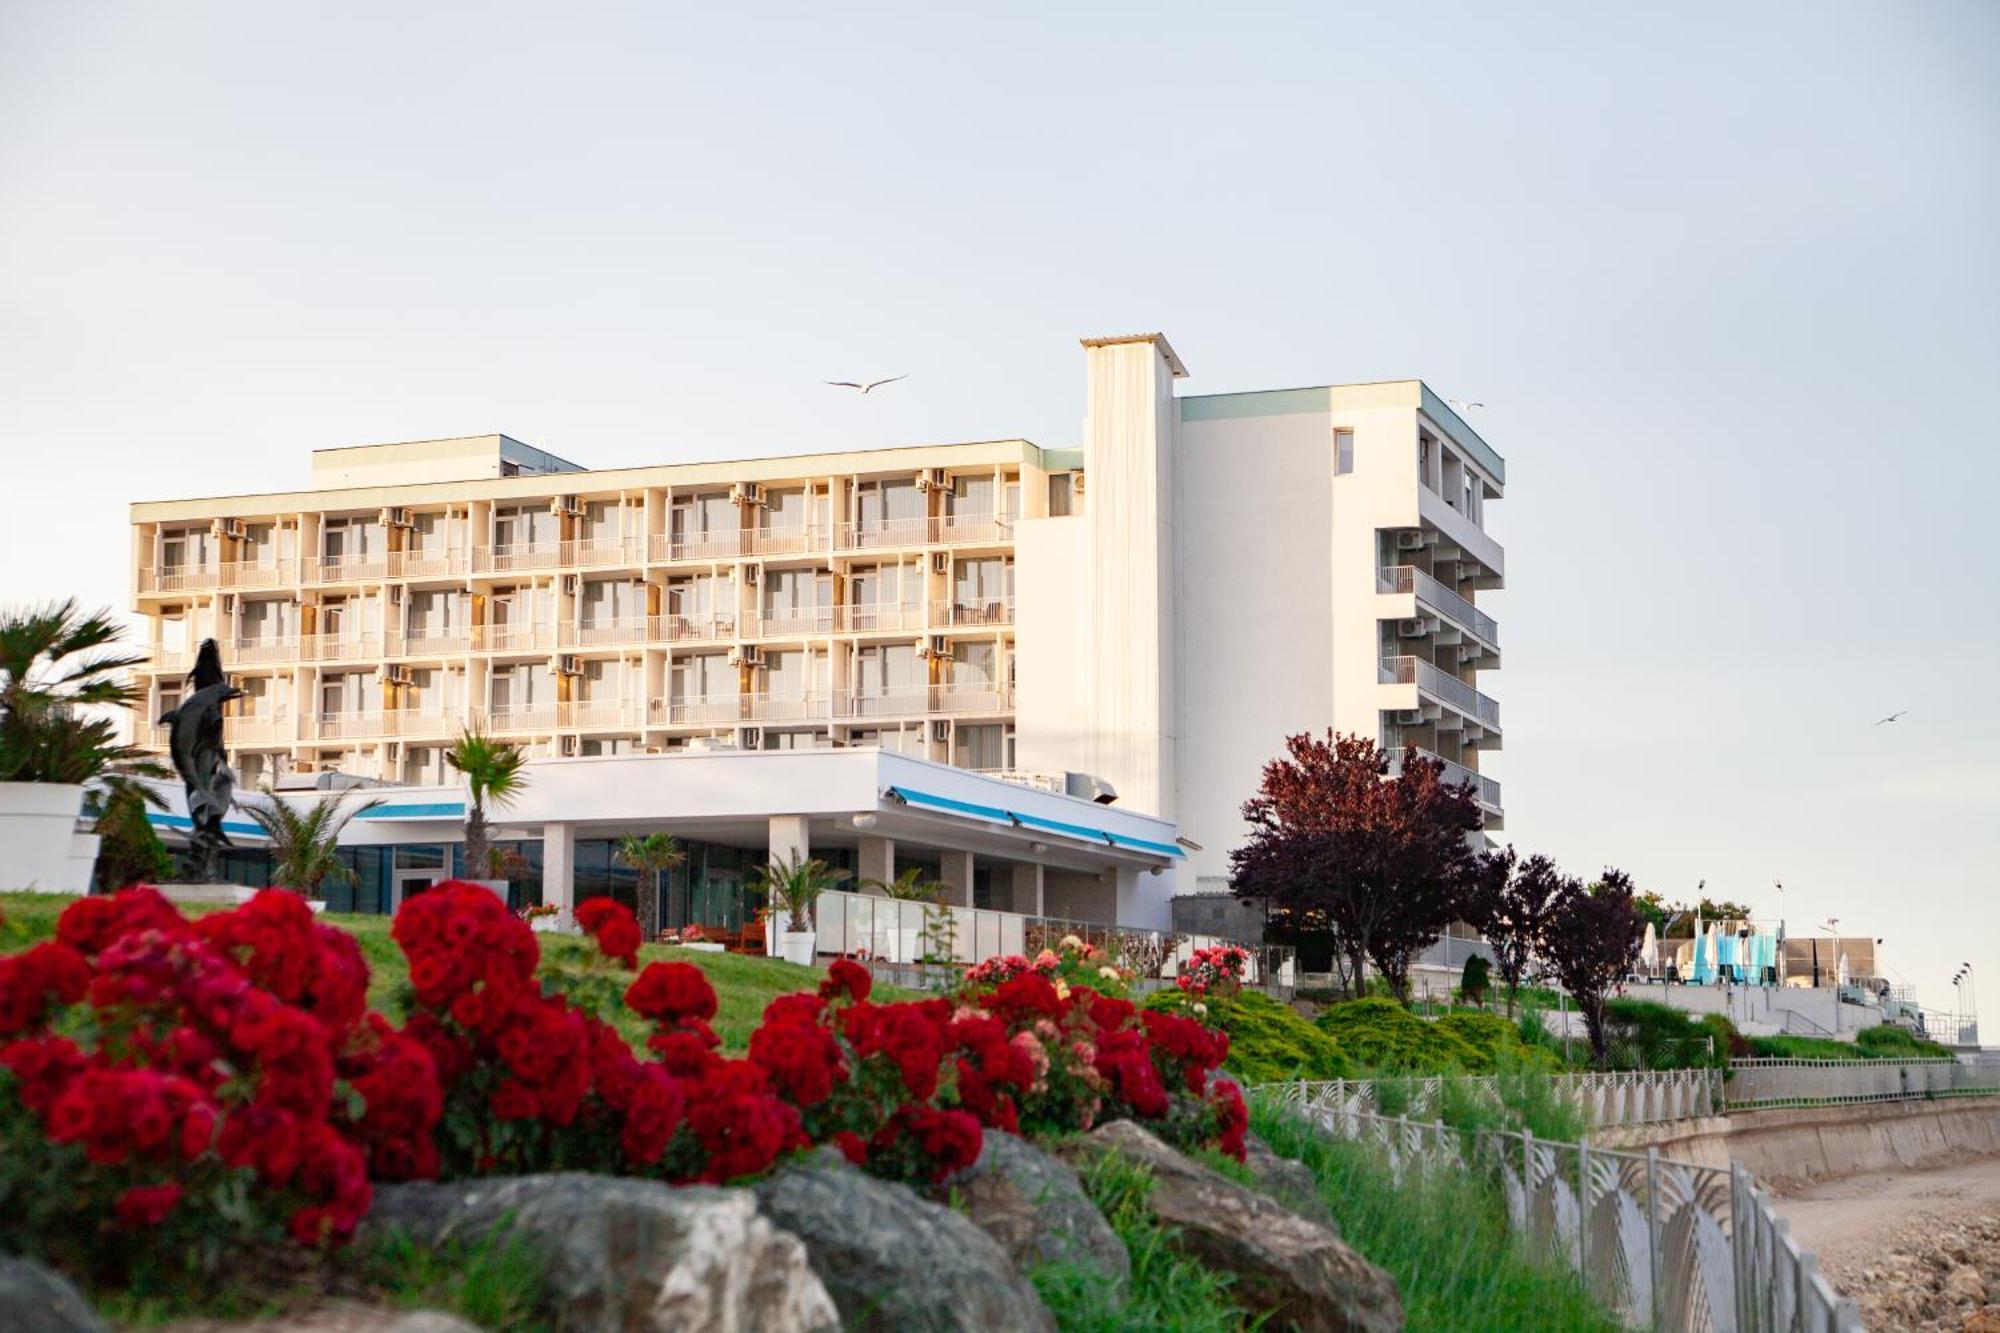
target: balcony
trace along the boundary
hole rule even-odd
[[[784,527],[780,528],[756,528],[748,531],[749,552],[762,555],[785,555],[827,551],[830,547],[829,534],[821,530],[809,527]]]
[[[1496,650],[1499,646],[1497,623],[1489,616],[1480,611],[1469,601],[1423,570],[1405,565],[1385,568],[1378,571],[1378,592],[1384,594],[1413,594],[1420,604]]]
[[[1474,788],[1475,796],[1482,808],[1491,816],[1486,825],[1488,829],[1496,830],[1501,826],[1497,821],[1503,809],[1500,783],[1471,769],[1426,750],[1419,749],[1417,753],[1423,758],[1444,765],[1442,779],[1447,785],[1462,786],[1469,785]],[[1402,755],[1398,752],[1390,755],[1390,775],[1400,774]]]
[[[742,695],[735,693],[704,696],[680,696],[652,701],[649,708],[650,719],[654,724],[671,726],[733,723],[742,717]]]
[[[834,607],[829,606],[792,606],[769,608],[755,614],[745,631],[753,637],[796,637],[825,634],[832,631],[835,619]]]
[[[484,626],[479,637],[479,646],[486,650],[509,653],[542,652],[554,650],[557,634],[551,625],[526,623],[501,623]]]
[[[1498,702],[1424,660],[1413,656],[1382,658],[1378,680],[1384,684],[1415,685],[1419,692],[1496,731],[1501,727]]]
[[[651,617],[649,624],[649,638],[655,642],[731,641],[736,637],[736,616],[726,614],[693,616],[671,614]]]
[[[350,583],[378,581],[389,576],[391,569],[390,553],[383,551],[324,557],[307,561],[309,581],[317,583]]]
[[[471,566],[471,553],[464,548],[438,548],[440,549],[405,551],[399,554],[398,561],[400,575],[405,578],[416,579],[458,577],[467,573]]]
[[[921,546],[927,544],[933,521],[925,516],[893,519],[880,519],[837,525],[835,534],[836,548],[842,550],[854,550],[904,546]]]
[[[989,512],[944,516],[933,520],[933,542],[946,545],[969,544],[998,544],[1012,541],[1012,521]]]
[[[220,579],[220,565],[183,565],[157,568],[141,568],[139,572],[139,590],[143,593],[171,593],[216,588]]]
[[[638,537],[625,538],[592,538],[565,540],[561,544],[561,564],[584,567],[629,566],[640,562],[643,545]]]
[[[558,708],[553,704],[543,705],[499,705],[489,709],[486,716],[487,729],[497,733],[510,732],[550,732],[556,728],[558,721]]]
[[[225,738],[231,747],[288,744],[296,739],[296,722],[288,716],[265,712],[229,717],[225,723]]]
[[[920,633],[927,628],[922,605],[888,602],[865,602],[835,607],[835,629],[841,632],[864,633]]]
[[[1009,625],[1013,623],[1013,598],[1009,596],[1000,598],[950,601],[937,603],[933,605],[933,625],[955,628]]]
[[[646,617],[637,615],[597,620],[586,624],[562,625],[559,637],[563,648],[582,648],[643,643],[647,637],[648,622]]]
[[[835,701],[835,716],[843,718],[897,718],[920,717],[932,711],[933,686],[919,684],[868,688],[836,692]]]
[[[954,714],[993,714],[1010,712],[1012,707],[1011,690],[1003,685],[981,682],[963,682],[940,686],[936,688],[935,711]]]
[[[338,740],[394,735],[392,715],[377,711],[345,711],[341,712],[322,712],[317,719],[317,740]]]
[[[409,657],[438,657],[463,655],[473,649],[473,640],[470,630],[434,629],[423,629],[403,635],[389,644],[391,655]]]
[[[395,735],[408,740],[433,740],[444,741],[454,738],[464,729],[462,717],[456,713],[450,713],[438,708],[424,707],[399,710],[390,714]]]
[[[371,661],[384,657],[386,649],[385,637],[378,633],[367,634],[307,635],[300,640],[304,650],[301,654],[302,660],[330,661]]]
[[[492,573],[555,568],[563,558],[562,543],[554,541],[505,544],[477,547],[474,552],[474,573]]]
[[[743,553],[745,535],[741,529],[725,529],[701,533],[654,534],[649,541],[651,559],[657,561],[683,561],[728,559]]]
[[[762,722],[827,721],[831,714],[830,698],[823,694],[787,695],[764,693],[752,693],[741,697],[742,717]]]
[[[566,729],[595,730],[618,729],[635,729],[644,722],[644,709],[636,702],[615,700],[576,700],[560,705],[561,725]]]
[[[222,586],[245,589],[289,587],[298,581],[299,562],[294,559],[273,559],[223,562],[220,567]]]
[[[301,651],[301,638],[296,635],[267,636],[238,637],[233,640],[229,652],[229,659],[225,666],[289,662],[298,660],[305,656]]]

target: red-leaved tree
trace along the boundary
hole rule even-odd
[[[1258,794],[1242,807],[1251,834],[1232,854],[1232,892],[1241,897],[1267,899],[1274,907],[1325,919],[1358,984],[1364,959],[1373,963],[1398,999],[1407,1001],[1409,964],[1460,915],[1464,892],[1478,860],[1470,839],[1482,823],[1471,789],[1443,781],[1443,765],[1406,750],[1399,774],[1390,778],[1388,756],[1371,739],[1328,732],[1324,740],[1303,733],[1287,738],[1286,755],[1266,765]]]
[[[1517,863],[1512,846],[1486,855],[1474,873],[1466,907],[1466,917],[1486,938],[1497,970],[1508,990],[1510,1015],[1531,964],[1545,952],[1545,933],[1553,909],[1566,895],[1581,891],[1581,882],[1561,874],[1550,858],[1537,854]]]
[[[1551,969],[1584,1017],[1594,1056],[1601,1064],[1606,1054],[1604,1007],[1606,995],[1630,973],[1641,948],[1645,920],[1637,907],[1630,877],[1615,869],[1607,869],[1600,881],[1586,889],[1576,888],[1573,881],[1560,892],[1548,915],[1544,931],[1544,950]]]

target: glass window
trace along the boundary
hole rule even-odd
[[[1342,475],[1351,474],[1355,468],[1354,449],[1354,438],[1352,430],[1336,430],[1334,434],[1336,454],[1336,472]]]
[[[519,505],[495,508],[493,521],[495,546],[519,550],[541,550],[550,546],[556,541],[556,516],[544,505]]]
[[[991,642],[961,642],[953,645],[952,685],[957,686],[990,687],[996,683],[999,657],[998,645]]]
[[[961,726],[954,728],[954,764],[959,767],[973,769],[1004,769],[1012,767],[1011,757],[1012,745],[1010,729],[1000,724]]]
[[[585,541],[596,544],[615,544],[620,536],[620,504],[614,500],[595,500],[584,503],[581,536]]]
[[[994,477],[990,475],[955,476],[952,481],[951,510],[954,517],[967,520],[990,520],[995,512],[996,487]]]
[[[767,531],[795,533],[803,531],[807,527],[808,497],[805,488],[767,489],[765,496],[763,526]]]
[[[580,610],[580,623],[586,627],[603,626],[634,622],[644,617],[644,603],[643,583],[628,580],[589,580],[583,583]]]
[[[955,580],[955,599],[960,607],[988,608],[1003,602],[1011,595],[1012,563],[1000,557],[957,561]]]

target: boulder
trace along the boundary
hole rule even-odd
[[[368,1234],[402,1233],[426,1245],[481,1238],[503,1229],[527,1241],[543,1255],[549,1312],[560,1333],[633,1333],[637,1330],[706,1330],[715,1333],[802,1333],[838,1327],[838,1311],[808,1263],[805,1246],[760,1216],[755,1198],[747,1191],[697,1187],[673,1188],[656,1182],[578,1173],[557,1173],[450,1183],[418,1183],[380,1187],[365,1227]]]
[[[1261,1190],[1292,1211],[1340,1235],[1339,1228],[1319,1191],[1317,1179],[1303,1163],[1277,1155],[1262,1139],[1252,1134],[1246,1137],[1246,1166]]]
[[[1054,1333],[1054,1320],[1032,1286],[1016,1272],[1001,1244],[961,1214],[925,1200],[906,1187],[868,1177],[825,1149],[786,1167],[755,1187],[764,1217],[803,1240],[813,1268],[831,1294],[848,1330],[894,1330],[898,1333]]]
[[[59,1275],[30,1260],[0,1254],[0,1329],[20,1330],[24,1333],[105,1333],[107,1327],[73,1285]]]
[[[1979,1270],[1969,1264],[1961,1262],[1947,1273],[1944,1284],[1944,1291],[1948,1299],[1963,1305],[1984,1305],[1986,1289],[1986,1282]]]
[[[1358,1255],[1330,1230],[1293,1212],[1260,1191],[1242,1186],[1188,1159],[1132,1121],[1115,1121],[1063,1145],[1059,1152],[1069,1161],[1086,1162],[1113,1153],[1151,1173],[1147,1206],[1157,1220],[1172,1230],[1174,1247],[1208,1267],[1235,1277],[1232,1295],[1253,1310],[1271,1315],[1267,1328],[1300,1330],[1304,1333],[1389,1333],[1404,1327],[1400,1297],[1393,1278]]]
[[[278,1316],[250,1321],[197,1319],[177,1321],[165,1327],[164,1333],[480,1333],[478,1327],[454,1315],[433,1311],[397,1311],[346,1301],[337,1301]]]
[[[1125,1247],[1084,1190],[1074,1169],[1015,1135],[988,1128],[978,1163],[950,1180],[956,1199],[972,1222],[1001,1245],[1019,1274],[1026,1275],[1045,1262],[1075,1261],[1122,1283],[1130,1274],[1130,1259]]]

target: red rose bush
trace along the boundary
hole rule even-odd
[[[984,1130],[1064,1134],[1120,1117],[1142,1120],[1173,1142],[1242,1154],[1246,1118],[1240,1090],[1216,1073],[1228,1053],[1228,1037],[1184,1016],[1146,1011],[1018,959],[975,970],[956,997],[877,1004],[866,967],[836,959],[818,990],[773,999],[741,1058],[724,1055],[712,1026],[719,1004],[705,973],[685,962],[638,964],[639,930],[628,908],[601,898],[578,905],[575,919],[596,945],[589,986],[544,962],[535,931],[483,886],[449,881],[404,902],[391,930],[409,965],[401,1027],[366,1009],[369,972],[353,937],[318,922],[295,894],[269,889],[239,908],[189,921],[152,889],[79,900],[64,912],[54,941],[0,960],[0,1131],[10,1149],[0,1169],[0,1239],[88,1264],[120,1233],[177,1253],[282,1232],[309,1246],[341,1242],[368,1210],[373,1182],[573,1168],[713,1184],[759,1175],[803,1148],[825,1143],[882,1177],[933,1189],[978,1159]]]

